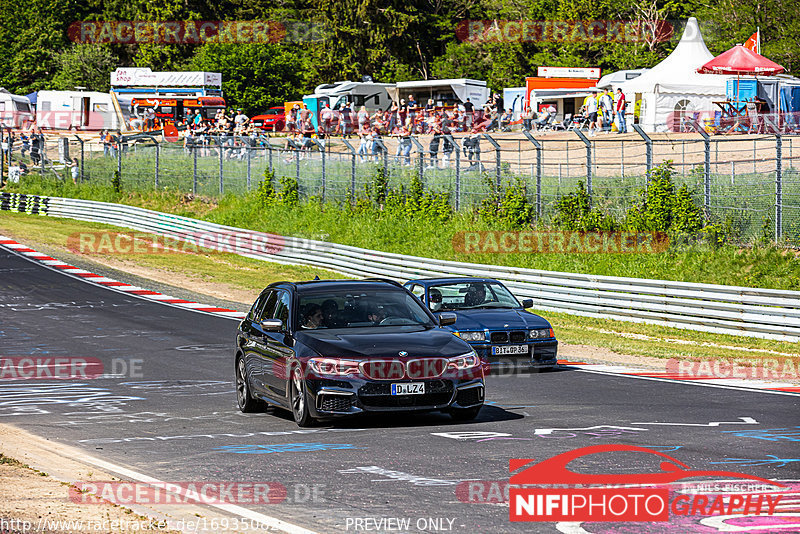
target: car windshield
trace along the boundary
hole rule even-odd
[[[343,289],[307,294],[301,294],[296,314],[296,324],[300,325],[300,329],[324,329],[384,326],[413,326],[434,327],[433,323],[423,306],[411,295],[402,290],[394,289],[360,290],[356,291]]]
[[[504,285],[496,282],[463,282],[448,284],[436,285],[429,288],[429,299],[432,309],[437,311],[488,308],[519,308],[520,304]],[[441,307],[435,302],[441,294]]]

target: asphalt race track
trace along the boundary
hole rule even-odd
[[[233,379],[233,344],[237,321],[156,303],[97,286],[42,266],[0,247],[0,357],[34,356],[96,358],[103,362],[103,377],[87,380],[0,380],[0,420],[162,481],[232,481],[279,482],[287,488],[287,500],[278,504],[244,505],[251,510],[318,532],[714,532],[726,525],[689,517],[673,518],[667,523],[510,523],[508,504],[463,501],[482,500],[509,480],[509,460],[519,458],[540,461],[582,447],[605,444],[636,445],[663,452],[695,469],[736,471],[773,480],[800,481],[800,398],[797,394],[699,386],[691,383],[647,380],[566,368],[533,375],[490,377],[487,382],[487,405],[474,423],[458,425],[442,414],[361,418],[300,431],[286,412],[244,415],[237,411]],[[646,455],[621,456],[615,453],[582,462],[580,469],[593,473],[659,473],[659,464]],[[784,523],[750,523],[745,532],[800,532],[800,497],[779,506]],[[396,528],[389,518],[410,519],[407,530]],[[465,486],[462,481],[488,481],[481,486]]]

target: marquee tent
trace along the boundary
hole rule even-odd
[[[650,132],[675,130],[680,124],[680,118],[685,115],[692,116],[704,112],[705,116],[715,112],[714,101],[726,100],[726,82],[729,77],[716,75],[698,73],[697,69],[713,58],[704,41],[696,18],[690,17],[680,41],[671,54],[653,68],[636,78],[620,85],[629,103],[628,114],[633,113],[633,102],[641,99],[640,118],[639,122],[643,130]]]

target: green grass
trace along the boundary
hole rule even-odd
[[[172,191],[136,191],[117,194],[109,185],[90,183],[77,185],[48,178],[42,179],[33,176],[18,184],[9,184],[5,190],[25,193],[82,198],[124,203],[206,220],[222,224],[287,235],[315,238],[326,236],[328,241],[371,249],[416,256],[553,271],[768,288],[800,290],[800,258],[795,250],[770,246],[739,247],[728,245],[717,247],[701,244],[681,244],[661,253],[597,254],[501,254],[456,252],[453,246],[453,235],[463,231],[500,230],[499,226],[485,222],[469,211],[459,212],[448,222],[435,222],[385,213],[355,212],[341,208],[339,204],[312,202],[296,207],[274,205],[266,207],[260,204],[254,195],[194,196]]]
[[[177,273],[205,282],[230,286],[252,292],[254,299],[258,292],[271,282],[282,280],[308,280],[318,276],[322,278],[343,278],[341,274],[308,266],[296,266],[265,262],[228,253],[180,254],[131,254],[102,252],[102,254],[86,254],[83,258],[100,262],[108,258],[121,263],[121,269],[132,266]],[[56,251],[51,253],[56,255],[60,252],[71,254],[75,252],[68,245],[69,237],[82,232],[92,232],[105,230],[116,231],[125,230],[109,225],[64,219],[46,218],[2,211],[0,215],[0,232],[34,247],[43,246]]]
[[[579,317],[561,313],[539,312],[552,322],[561,343],[597,346],[620,353],[661,358],[704,359],[717,358],[747,360],[782,357],[766,351],[795,355],[798,351],[797,344],[793,343],[674,329],[661,326]],[[110,256],[123,263],[121,269],[134,266],[184,274],[211,283],[232,286],[255,295],[268,283],[278,280],[308,280],[317,275],[321,278],[338,278],[338,274],[303,266],[288,266],[244,258],[230,254],[118,255]],[[0,212],[0,232],[33,247],[45,247],[47,252],[55,256],[73,253],[66,245],[69,236],[81,232],[120,229],[108,225],[6,212]],[[165,194],[150,199],[149,207],[164,207],[169,200]],[[205,204],[198,203],[208,213],[218,213]],[[84,259],[98,261],[104,259],[85,254]],[[202,288],[191,286],[186,288],[202,292]],[[243,304],[247,305],[251,302],[245,299]],[[323,220],[330,216],[325,214]]]

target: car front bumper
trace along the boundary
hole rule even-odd
[[[492,374],[496,374],[511,370],[516,371],[535,370],[552,368],[557,365],[557,357],[558,341],[554,339],[539,341],[533,341],[525,343],[529,348],[529,353],[518,355],[492,355],[492,347],[500,347],[505,346],[500,344],[494,345],[486,343],[470,343],[484,362],[488,363],[488,371]]]
[[[467,408],[483,404],[485,395],[484,378],[443,378],[412,380],[369,380],[357,378],[350,378],[346,380],[317,378],[306,380],[312,414],[317,417],[325,417],[355,414],[367,412],[401,412],[443,410],[453,408]],[[416,395],[391,395],[391,383],[425,382],[425,393]]]

